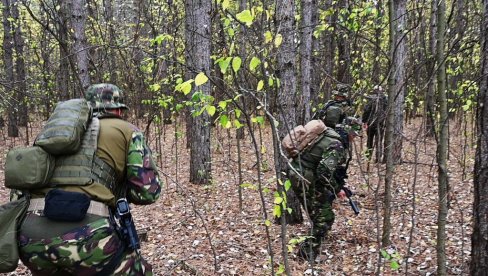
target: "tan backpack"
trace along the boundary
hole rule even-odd
[[[284,137],[282,141],[282,146],[287,154],[288,157],[293,158],[297,156],[301,152],[310,145],[316,142],[316,141],[327,128],[324,123],[320,120],[311,120],[304,126],[300,125],[291,130],[289,134]]]

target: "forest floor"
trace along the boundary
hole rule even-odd
[[[212,185],[195,185],[189,183],[189,154],[181,134],[184,129],[180,126],[175,133],[174,124],[151,129],[150,142],[154,152],[159,152],[158,159],[164,188],[160,199],[154,204],[146,206],[134,206],[133,214],[138,228],[148,230],[148,240],[142,243],[142,254],[153,265],[154,275],[270,275],[272,270],[278,274],[283,263],[281,225],[270,224],[268,239],[263,212],[263,206],[258,187],[258,180],[262,179],[266,216],[272,221],[273,193],[276,189],[273,160],[271,132],[269,127],[254,131],[263,154],[262,165],[263,171],[258,179],[255,153],[247,132],[241,146],[242,177],[246,187],[242,189],[242,202],[238,198],[238,162],[236,140],[233,131],[215,130],[212,144],[213,154],[212,158],[213,178]],[[391,246],[385,253],[386,258],[380,258],[379,242],[383,220],[381,216],[385,168],[383,164],[366,162],[363,153],[366,136],[355,141],[355,154],[349,168],[348,186],[356,192],[355,200],[359,201],[361,213],[356,217],[346,201],[335,201],[336,222],[323,245],[319,263],[313,267],[297,258],[295,249],[287,255],[291,275],[373,275],[379,270],[381,275],[435,275],[436,267],[437,204],[437,186],[436,146],[434,138],[426,138],[419,134],[420,118],[410,123],[405,125],[403,147],[403,163],[397,165],[393,180],[393,196],[391,212]],[[449,275],[466,275],[469,271],[473,192],[472,175],[474,159],[473,139],[471,129],[452,121],[450,129],[449,159],[450,207],[448,215],[446,251]],[[7,138],[5,129],[0,132],[3,137],[0,146],[2,161],[10,147],[25,145],[25,131],[22,138]],[[305,224],[286,226],[287,240],[306,235],[309,225],[305,218]],[[0,204],[8,201],[8,189],[0,184]],[[18,269],[8,275],[31,275],[21,264]],[[273,265],[267,248],[268,242],[272,245]],[[0,165],[0,180],[3,184],[3,161]],[[35,135],[40,127],[31,127],[29,132]]]

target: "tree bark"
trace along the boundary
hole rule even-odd
[[[448,142],[448,114],[446,88],[446,77],[444,57],[444,53],[446,22],[445,15],[446,7],[445,0],[437,0],[438,8],[436,16],[438,24],[436,53],[437,75],[437,83],[439,114],[439,131],[437,148],[438,178],[438,187],[439,199],[438,206],[437,239],[437,275],[447,275],[446,269],[447,263],[445,248],[446,242],[446,226],[448,210],[447,200],[448,192],[448,169],[447,164]]]
[[[68,33],[68,10],[67,1],[59,0],[58,3],[59,7],[58,16],[58,20],[56,24],[58,34],[59,48],[59,69],[57,81],[59,96],[60,100],[67,100],[71,97],[69,87],[69,72],[70,74],[69,65],[69,60]]]
[[[435,96],[435,80],[434,76],[435,68],[435,58],[434,60],[436,45],[437,22],[436,15],[437,9],[436,0],[432,1],[431,9],[429,37],[430,37],[429,44],[429,50],[430,50],[427,54],[428,58],[428,62],[426,62],[428,73],[429,73],[427,81],[428,86],[425,97],[425,131],[427,136],[433,137],[435,133],[435,124],[434,120],[435,110],[434,102]]]
[[[193,0],[185,0],[185,6],[186,16],[191,18],[186,30],[188,33],[187,37],[192,35],[192,40],[188,41],[185,46],[189,52],[188,58],[186,62],[189,72],[193,79],[198,73],[203,72],[207,76],[211,76],[210,72],[211,64],[210,60],[211,48],[211,19],[210,15],[211,9],[211,1]],[[197,184],[204,184],[209,182],[211,178],[211,161],[210,132],[210,120],[207,112],[203,112],[201,115],[194,117],[188,134],[190,139],[190,182]],[[198,87],[193,86],[192,93],[199,91],[205,96],[210,95],[211,89],[210,81],[209,81]]]
[[[26,127],[28,122],[27,99],[28,94],[27,93],[26,75],[24,53],[24,39],[22,33],[21,25],[22,25],[20,17],[18,8],[19,2],[18,0],[11,0],[11,6],[12,16],[15,23],[14,34],[13,38],[15,47],[15,83],[16,97],[18,108],[18,125],[21,126]]]
[[[116,84],[117,82],[117,67],[115,51],[116,43],[116,37],[114,17],[112,0],[103,0],[104,12],[104,17],[107,25],[108,31],[108,41],[107,39],[108,46],[107,53],[108,67],[107,69],[110,75],[110,82]]]
[[[74,0],[72,3],[72,9],[71,24],[73,29],[74,39],[73,49],[76,56],[78,71],[78,76],[81,86],[82,91],[79,91],[79,95],[83,96],[86,89],[90,86],[89,63],[88,50],[85,32],[85,26],[87,10],[86,9],[86,0]]]
[[[301,4],[302,13],[301,30],[300,59],[301,81],[301,92],[300,111],[297,117],[297,121],[299,124],[303,124],[309,121],[311,117],[311,76],[312,68],[311,59],[312,55],[313,35],[312,37],[314,26],[314,18],[317,18],[316,0],[304,0]]]
[[[337,76],[337,80],[341,83],[352,85],[353,81],[352,75],[350,71],[352,67],[350,39],[348,34],[344,29],[339,29],[338,33],[337,41],[338,55]],[[346,11],[338,15],[347,18],[349,15],[349,2],[344,0],[339,0],[339,9]]]
[[[483,20],[481,28],[481,75],[480,90],[478,98],[477,119],[477,130],[478,136],[476,149],[474,173],[474,183],[473,224],[473,232],[471,238],[471,254],[470,275],[475,276],[487,275],[488,267],[488,178],[488,84],[488,0],[483,0],[484,9]]]
[[[281,141],[297,124],[296,117],[297,104],[296,89],[296,49],[294,40],[295,28],[295,0],[283,0],[277,2],[276,17],[276,21],[279,27],[278,33],[282,35],[283,40],[277,55],[277,75],[280,81],[280,85],[278,89],[278,116],[279,124],[278,129],[279,141],[274,140],[275,150],[275,168],[278,173],[287,171],[287,163],[284,157],[280,156],[278,148]],[[286,214],[286,222],[292,224],[303,222],[299,201],[290,189],[287,194],[288,200],[288,205],[292,210],[291,215],[284,211],[281,213]],[[285,179],[281,179],[283,184]]]
[[[14,85],[15,80],[14,77],[14,61],[13,57],[14,45],[14,40],[12,35],[13,31],[13,27],[11,21],[12,17],[11,10],[11,0],[2,0],[3,10],[3,25],[4,29],[3,46],[3,60],[5,72],[5,78],[6,82],[5,89],[8,91],[3,95],[8,95],[5,100],[8,107],[8,137],[18,137],[17,106],[17,101],[15,97],[14,97],[16,93]]]
[[[395,116],[394,123],[393,154],[393,158],[397,164],[402,162],[402,154],[403,136],[404,104],[407,84],[406,71],[407,50],[406,42],[407,40],[405,34],[407,27],[407,19],[406,0],[395,0],[395,24],[396,28],[395,37],[395,48],[394,57],[395,69],[393,72],[395,79],[395,84],[394,88],[395,94],[394,103],[394,112]]]

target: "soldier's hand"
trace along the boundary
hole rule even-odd
[[[345,191],[341,189],[339,193],[338,192],[337,196],[340,200],[344,200],[346,199],[346,195]]]

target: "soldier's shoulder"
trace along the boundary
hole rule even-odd
[[[324,132],[324,136],[327,137],[339,140],[341,139],[341,137],[333,128],[329,127],[328,126]]]

